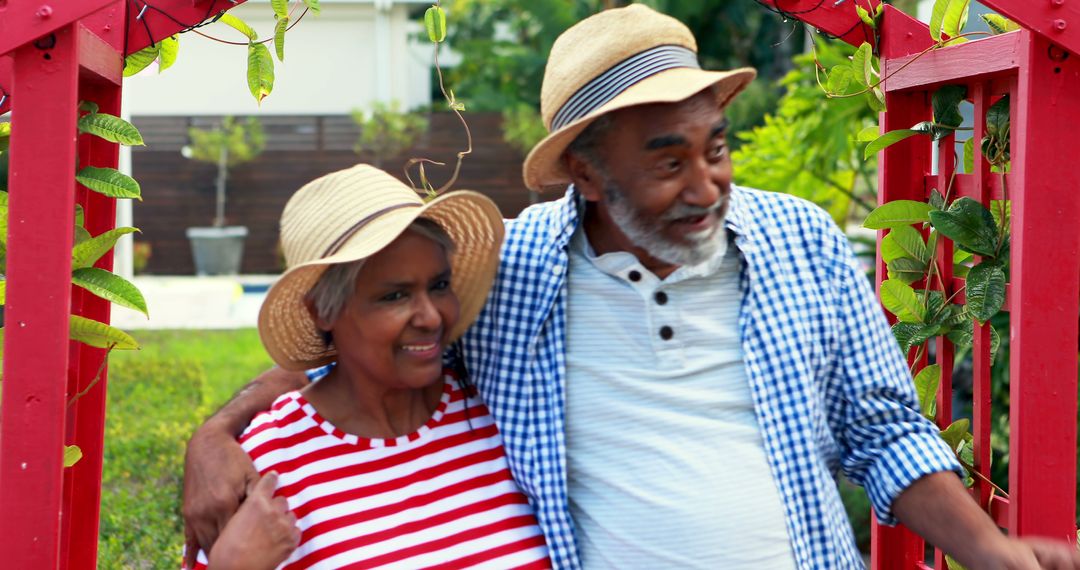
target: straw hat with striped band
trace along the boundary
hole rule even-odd
[[[269,291],[259,313],[258,326],[261,339],[268,352],[278,365],[285,369],[300,370],[321,366],[336,360],[336,347],[326,344],[304,302],[304,297],[331,264],[352,262],[370,257],[395,240],[416,218],[427,218],[439,224],[456,244],[450,260],[452,271],[451,286],[460,302],[460,317],[454,328],[447,333],[450,340],[456,340],[473,322],[484,304],[495,275],[504,228],[500,211],[490,199],[476,192],[458,191],[448,193],[426,203],[410,188],[382,170],[362,164],[315,179],[295,193],[285,207],[281,220],[281,243],[288,269]]]
[[[751,67],[725,71],[704,71],[698,65],[696,41],[688,28],[676,19],[659,13],[641,4],[633,4],[627,7],[603,11],[584,20],[565,31],[553,44],[545,71],[541,95],[541,115],[550,134],[532,149],[524,164],[524,179],[527,186],[534,190],[563,186],[571,181],[562,156],[568,145],[592,122],[606,113],[636,105],[680,102],[712,86],[716,87],[719,107],[724,108],[757,74]]]

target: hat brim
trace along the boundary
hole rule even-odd
[[[502,217],[496,205],[484,195],[470,191],[455,191],[439,197],[420,207],[396,210],[381,217],[345,242],[336,254],[290,268],[270,289],[259,313],[258,326],[260,337],[269,354],[278,365],[289,370],[304,370],[318,367],[337,360],[337,348],[326,344],[320,331],[305,304],[304,298],[330,265],[361,260],[376,254],[396,239],[418,218],[426,218],[436,222],[448,233],[455,245],[450,261],[452,271],[451,286],[459,301],[460,310],[458,322],[447,334],[449,341],[457,340],[475,320],[485,303],[497,270],[504,229]]]
[[[523,175],[526,186],[533,190],[541,191],[554,187],[561,188],[571,181],[562,156],[569,144],[591,123],[607,113],[634,106],[661,103],[673,103],[685,100],[710,87],[716,86],[719,107],[723,108],[756,77],[756,71],[750,67],[726,71],[708,71],[691,68],[673,68],[649,77],[628,88],[610,101],[583,117],[551,133],[534,147],[524,162]]]

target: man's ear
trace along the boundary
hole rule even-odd
[[[602,195],[603,187],[603,180],[598,170],[588,161],[576,154],[567,152],[563,159],[575,187],[587,201],[599,201]]]

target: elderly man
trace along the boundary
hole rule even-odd
[[[838,471],[866,487],[882,523],[903,522],[971,568],[1080,568],[1080,560],[1064,544],[1007,539],[969,497],[957,476],[959,465],[932,425],[920,416],[904,359],[843,235],[821,209],[793,197],[732,186],[723,108],[755,75],[750,69],[711,73],[698,68],[695,41],[686,26],[639,4],[590,17],[565,32],[552,48],[543,84],[541,109],[551,134],[531,152],[524,165],[526,185],[536,189],[572,184],[563,199],[531,207],[509,223],[498,278],[484,313],[462,343],[460,355],[498,422],[514,476],[535,507],[555,564],[561,568],[850,568],[862,565],[833,480]],[[200,429],[188,448],[184,511],[192,536],[208,548],[254,472],[232,437],[276,395],[307,381],[303,376],[269,370]]]

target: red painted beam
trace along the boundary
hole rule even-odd
[[[977,81],[996,74],[1014,73],[1020,65],[1021,51],[1021,34],[1009,33],[934,50],[921,55],[917,54],[884,60],[883,64],[887,78],[885,85],[886,91],[897,91],[911,89],[931,89],[938,84]]]
[[[116,1],[116,0],[20,0],[12,2],[0,2],[0,54],[6,54],[23,45],[64,27]]]
[[[981,0],[983,4],[1010,18],[1025,27],[1042,35],[1052,42],[1071,52],[1076,56],[1080,56],[1080,1],[1074,0]]]
[[[78,100],[78,35],[73,24],[56,31],[55,46],[45,51],[27,43],[15,51],[13,95],[25,103],[13,117],[9,170],[9,240],[3,371],[4,393],[0,409],[0,534],[3,538],[5,568],[54,568],[58,565],[67,377],[71,254],[73,227],[76,105]]]
[[[918,53],[926,49],[933,44],[927,25],[915,19],[890,5],[886,5],[883,12],[880,34],[881,38],[880,53],[882,58],[896,58]]]
[[[128,39],[125,49],[127,54],[133,53],[174,34],[205,21],[216,15],[244,2],[244,0],[231,1],[227,0],[158,0],[151,3],[152,8],[139,0],[134,0],[134,4],[129,7],[127,18]],[[134,5],[145,6],[136,10]]]
[[[804,22],[851,45],[858,46],[865,42],[874,43],[873,29],[863,24],[856,11],[856,4],[873,14],[882,0],[843,0],[839,2],[832,0],[763,0],[763,3],[787,16]]]
[[[79,38],[79,53],[80,75],[83,78],[93,82],[103,81],[119,87],[122,83],[123,57],[119,50],[97,36],[80,24],[78,28]],[[119,110],[112,114],[119,114]]]
[[[1009,528],[1013,534],[1046,536],[1075,542],[1076,448],[1077,438],[1077,315],[1080,310],[1080,272],[1076,272],[1076,261],[1080,254],[1080,232],[1074,231],[1080,218],[1080,196],[1065,181],[1075,180],[1075,133],[1080,121],[1080,57],[1070,57],[1041,35],[1026,31],[1016,94],[1011,100],[1012,166],[1018,180],[1008,189],[1013,200],[1012,268],[1010,390],[1010,495],[1013,499],[1009,515]]]

